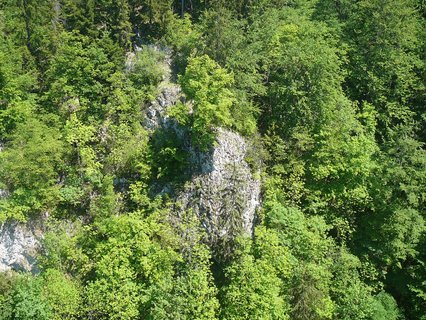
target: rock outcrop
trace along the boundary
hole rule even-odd
[[[208,238],[211,243],[229,239],[242,232],[252,234],[256,211],[260,201],[260,180],[252,171],[246,159],[250,145],[241,135],[218,127],[216,143],[209,151],[203,152],[192,146],[187,129],[183,128],[173,119],[169,117],[167,113],[170,107],[181,101],[185,101],[180,86],[172,81],[170,54],[166,54],[166,58],[164,63],[165,75],[159,86],[159,95],[145,109],[144,127],[152,133],[161,130],[173,130],[178,138],[182,140],[182,145],[188,155],[189,163],[185,173],[188,178],[184,184],[179,189],[173,190],[172,185],[162,181],[161,193],[169,193],[174,197],[177,214],[185,210],[192,210],[196,215],[207,232]],[[41,249],[41,241],[43,237],[42,223],[31,222],[23,223],[8,221],[0,225],[0,272],[10,270],[17,270],[37,272],[36,257]],[[0,198],[8,195],[6,190],[0,190]],[[132,63],[129,59],[127,67],[132,68]]]
[[[199,168],[193,175],[191,180],[186,183],[183,189],[177,196],[178,205],[187,210],[191,209],[200,219],[210,238],[215,239],[227,236],[233,236],[243,231],[248,234],[252,234],[256,210],[260,203],[260,180],[251,172],[251,168],[245,160],[249,146],[241,136],[228,130],[217,129],[217,143],[209,152],[203,153],[192,149],[190,158],[194,168]]]
[[[44,234],[41,227],[33,223],[27,223],[25,224],[14,221],[12,222],[7,222],[0,225],[0,272],[11,270],[13,270],[37,272],[36,257],[41,247],[41,240]]]
[[[160,193],[171,193],[175,199],[178,210],[192,210],[199,218],[206,231],[210,241],[215,242],[223,238],[228,238],[242,232],[249,234],[253,231],[256,209],[260,203],[260,179],[252,171],[246,160],[249,144],[241,135],[218,127],[216,143],[208,152],[202,152],[191,145],[190,135],[172,119],[167,115],[169,108],[181,101],[185,101],[179,85],[171,82],[170,71],[159,86],[160,92],[156,99],[146,108],[144,124],[145,128],[152,132],[160,130],[173,130],[179,139],[184,139],[182,146],[189,155],[188,173],[186,172],[188,179],[182,188],[175,190],[167,183],[162,186]],[[170,59],[166,58],[166,67],[170,67]]]
[[[167,114],[167,110],[172,106],[182,99],[181,87],[176,84],[171,83],[167,82],[164,82],[159,86],[160,92],[155,100],[151,102],[145,112],[145,118],[143,122],[144,127],[149,130],[153,131],[160,127],[165,128],[169,128],[172,126],[176,126],[176,124]]]

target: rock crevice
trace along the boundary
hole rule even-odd
[[[41,240],[43,236],[43,231],[41,227],[33,222],[21,223],[14,221],[9,221],[0,225],[0,272],[11,270],[13,270],[37,272],[36,257],[41,248]]]
[[[214,242],[218,239],[225,237],[232,237],[243,232],[247,234],[252,234],[257,207],[260,203],[260,179],[255,176],[246,160],[249,144],[242,136],[237,133],[221,128],[217,128],[216,142],[209,151],[203,152],[192,145],[188,130],[178,125],[173,119],[168,116],[168,109],[180,101],[185,101],[181,88],[175,83],[171,82],[170,70],[159,87],[160,92],[156,99],[146,108],[144,123],[146,129],[153,133],[162,130],[174,131],[177,137],[183,140],[181,144],[189,156],[188,171],[184,173],[189,177],[183,187],[176,191],[167,183],[163,184],[160,193],[169,193],[174,196],[177,208],[181,210],[191,210],[195,213],[206,230],[208,237]],[[170,58],[166,56],[165,68],[170,67]]]

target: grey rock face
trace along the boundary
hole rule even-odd
[[[148,107],[145,112],[145,118],[143,124],[146,129],[152,131],[160,127],[169,127],[174,125],[174,123],[167,114],[167,110],[172,106],[176,104],[182,98],[181,89],[178,85],[170,83],[162,83],[160,86],[160,92],[156,99],[150,103]]]
[[[183,101],[184,99],[180,86],[172,82],[172,77],[171,64],[172,66],[171,51],[168,49],[162,49],[153,45],[151,48],[157,51],[162,51],[165,55],[164,61],[162,67],[164,71],[164,77],[158,87],[159,93],[154,101],[151,102],[145,111],[145,118],[143,124],[146,129],[153,131],[161,127],[166,128],[172,127],[176,129],[177,127],[175,122],[167,114],[167,110],[180,101]]]
[[[30,271],[35,272],[37,271],[36,264],[36,258],[37,254],[41,248],[40,240],[41,240],[43,233],[40,227],[30,223],[26,224],[21,223],[15,222],[7,222],[0,225],[0,272],[11,270]]]
[[[148,107],[145,111],[146,115],[143,125],[151,132],[158,130],[173,130],[179,138],[184,140],[182,144],[189,154],[189,176],[191,177],[180,191],[172,190],[171,185],[164,185],[160,193],[171,193],[175,198],[177,207],[183,210],[192,210],[199,218],[206,231],[211,242],[215,242],[224,238],[230,238],[242,232],[252,234],[256,210],[260,203],[260,179],[253,175],[249,166],[245,160],[249,145],[247,141],[238,134],[221,128],[217,128],[217,140],[215,145],[209,152],[202,152],[192,146],[188,132],[167,115],[168,109],[179,101],[185,101],[181,89],[177,84],[171,83],[170,70],[167,76],[160,85],[160,94]],[[170,66],[170,60],[166,55],[165,67]]]
[[[235,235],[242,231],[248,234],[252,234],[256,210],[260,203],[260,180],[253,175],[250,168],[245,159],[248,148],[247,142],[238,134],[224,129],[218,129],[217,136],[217,143],[211,151],[206,153],[191,151],[191,163],[199,163],[195,166],[200,169],[186,185],[177,197],[179,204],[185,209],[191,209],[200,219],[207,232],[211,238],[218,238]]]
[[[0,199],[5,198],[7,198],[9,196],[9,192],[7,190],[1,189],[0,190]]]
[[[11,270],[37,272],[36,257],[41,248],[40,240],[43,238],[43,232],[41,226],[37,222],[20,223],[16,221],[6,221],[0,225],[0,272]],[[7,198],[9,194],[8,190],[4,190],[0,189],[0,198]],[[0,152],[3,150],[2,146],[0,143]]]

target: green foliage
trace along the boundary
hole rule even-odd
[[[391,320],[395,320],[400,319],[401,315],[396,303],[395,299],[390,295],[385,292],[380,292],[375,298],[375,303],[373,312],[372,319],[383,320],[387,319]]]
[[[410,105],[413,95],[418,94],[422,87],[415,70],[422,68],[423,63],[418,55],[419,45],[419,33],[421,26],[417,14],[414,1],[404,1],[363,1],[349,6],[348,19],[346,29],[351,50],[349,52],[349,74],[346,85],[351,98],[358,100],[365,100],[374,104],[379,111],[379,132],[383,135],[387,135],[387,131],[397,124],[410,122]]]
[[[29,117],[34,108],[35,101],[35,96],[32,92],[36,85],[36,75],[35,71],[25,60],[25,52],[15,47],[10,38],[6,36],[7,31],[0,26],[0,59],[2,62],[0,65],[0,140],[6,139],[7,134],[11,133],[18,123],[23,121]],[[0,11],[0,18],[5,18],[1,15]]]
[[[46,95],[46,100],[50,108],[49,112],[60,112],[65,118],[71,113],[76,112],[82,116],[85,121],[89,116],[100,118],[105,115],[106,110],[104,105],[110,93],[111,77],[118,68],[109,60],[105,51],[95,42],[90,41],[89,37],[73,33],[62,32],[60,36],[61,45],[59,46],[46,75],[49,85],[49,89]]]
[[[79,309],[81,306],[80,289],[75,281],[70,278],[59,271],[54,269],[47,269],[43,274],[43,286],[41,294],[43,298],[48,302],[51,312],[50,319],[75,319],[78,315]]]
[[[1,7],[2,13],[5,17],[4,24],[2,23],[6,35],[9,35],[10,40],[14,43],[15,48],[19,48],[19,54],[23,54],[27,60],[31,60],[30,65],[42,73],[47,69],[51,55],[54,51],[56,43],[56,33],[57,21],[55,21],[55,13],[50,0],[39,0],[41,1],[29,0],[24,1],[16,0],[8,0],[3,2]]]
[[[77,154],[77,160],[81,174],[86,176],[90,180],[95,181],[98,179],[100,164],[96,160],[96,155],[94,151],[90,146],[90,142],[94,141],[95,127],[90,125],[84,125],[77,117],[75,113],[70,115],[70,119],[66,121],[64,130],[65,132],[65,139],[68,144],[74,147]]]
[[[205,12],[202,17],[200,27],[202,33],[203,45],[202,51],[206,53],[221,65],[225,67],[233,73],[235,81],[231,89],[234,93],[238,103],[234,103],[230,111],[233,119],[233,126],[240,132],[244,134],[253,134],[256,130],[256,121],[255,117],[259,112],[258,107],[253,100],[254,97],[263,95],[265,91],[262,75],[259,71],[260,64],[263,54],[259,52],[257,47],[258,43],[251,41],[251,35],[247,30],[249,26],[246,20],[237,18],[232,10],[226,8],[226,3]]]
[[[164,129],[162,130],[158,130],[153,134],[151,142],[152,162],[152,171],[154,179],[170,181],[178,183],[184,181],[187,177],[187,167],[189,163],[189,155],[188,151],[185,151],[183,142],[177,135],[173,129]]]
[[[0,319],[391,319],[424,319],[426,314],[425,229],[426,169],[425,140],[425,4],[418,0],[315,0],[237,0],[233,1],[109,0],[7,0],[0,2],[0,221],[46,218],[46,228],[38,275],[9,272],[0,274]],[[215,226],[203,225],[191,211],[183,212],[176,200],[163,195],[165,181],[177,194],[191,172],[188,149],[198,152],[212,151],[218,127],[237,130],[249,141],[244,160],[263,181],[261,205],[255,218],[254,235],[244,234],[241,217],[245,201],[239,182],[227,187]],[[164,95],[176,79],[187,99],[162,109],[174,129],[151,132],[143,128],[146,106],[161,91]],[[237,162],[231,180],[240,181]]]
[[[333,214],[342,217],[348,221],[353,221],[354,216],[359,212],[359,208],[365,205],[371,201],[369,189],[372,177],[378,167],[376,159],[378,148],[374,138],[374,132],[367,125],[363,125],[362,121],[374,121],[374,115],[369,114],[368,106],[364,106],[364,113],[360,115],[355,114],[346,101],[342,102],[330,122],[323,126],[318,135],[314,136],[316,141],[313,145],[312,154],[307,163],[307,185],[312,191],[312,195],[309,195],[313,211],[320,211],[326,205],[330,218]]]
[[[256,26],[256,33],[264,33],[263,37],[268,37],[263,44],[267,50],[265,53],[264,64],[270,71],[268,78],[269,85],[267,105],[271,107],[265,115],[270,115],[271,121],[279,127],[285,137],[290,137],[293,131],[307,130],[317,133],[322,124],[328,120],[330,116],[342,99],[339,91],[341,79],[340,64],[337,54],[337,50],[333,45],[333,40],[328,37],[326,28],[320,24],[312,22],[295,14],[288,15],[283,11],[272,10],[259,19],[260,26]],[[273,28],[267,26],[276,25],[279,27]]]
[[[6,146],[6,150],[0,153],[0,166],[2,169],[0,173],[0,180],[11,194],[8,199],[1,199],[2,217],[1,221],[10,217],[23,220],[28,213],[35,213],[51,209],[58,199],[58,192],[59,188],[57,184],[58,175],[61,165],[61,159],[64,152],[64,146],[61,140],[61,133],[56,127],[50,127],[41,121],[35,118],[29,118],[26,122],[18,124],[14,133],[10,136],[10,140]]]
[[[291,290],[292,317],[296,319],[328,319],[332,317],[335,306],[330,296],[329,289],[331,284],[332,276],[330,268],[332,262],[329,256],[331,252],[333,244],[331,240],[327,238],[325,233],[329,227],[319,217],[305,218],[302,212],[292,208],[286,208],[276,203],[269,203],[270,208],[267,217],[267,224],[272,228],[278,230],[281,244],[290,248],[295,259],[294,270],[291,279]]]
[[[86,275],[90,266],[88,258],[81,245],[81,237],[87,230],[81,226],[81,223],[75,222],[71,224],[64,222],[52,222],[49,227],[50,227],[43,240],[43,245],[46,250],[45,254],[40,259],[40,265],[43,270],[54,270],[53,272],[61,271],[63,275],[69,275],[79,279]]]
[[[70,31],[73,30],[78,30],[81,34],[87,35],[96,33],[94,24],[95,8],[94,1],[92,0],[87,1],[71,0],[63,1],[61,11],[61,16],[64,20],[63,24],[65,28]]]
[[[187,61],[190,56],[197,51],[197,47],[199,47],[201,35],[199,31],[195,29],[190,16],[186,15],[180,19],[175,14],[168,24],[166,31],[162,40],[169,47],[173,48],[174,67],[178,70],[179,73],[183,73],[187,65],[188,61]]]
[[[42,296],[43,282],[41,278],[34,278],[30,276],[23,276],[18,279],[11,294],[13,298],[10,300],[12,313],[4,319],[17,319],[28,320],[32,319],[41,320],[48,320],[52,316],[47,300]]]
[[[214,131],[215,127],[224,127],[232,125],[232,119],[230,115],[230,108],[234,102],[234,97],[232,93],[228,88],[234,81],[232,75],[227,73],[225,69],[221,68],[217,63],[206,55],[199,57],[195,57],[190,59],[184,75],[179,78],[179,82],[188,99],[190,99],[192,111],[191,116],[191,125],[192,137],[196,145],[205,150],[211,146],[215,138]]]
[[[331,288],[331,295],[336,304],[334,319],[376,319],[377,313],[373,313],[376,307],[375,299],[372,295],[372,288],[365,284],[362,280],[358,271],[361,267],[361,263],[359,259],[347,252],[346,248],[340,248],[334,255],[333,273],[334,275],[333,284]],[[384,314],[388,311],[384,308],[383,310]]]
[[[134,28],[136,28],[138,35],[144,38],[156,37],[161,37],[164,33],[170,20],[172,20],[173,14],[172,8],[173,2],[172,0],[160,0],[156,1],[148,0],[141,1],[137,0],[128,0],[131,10],[131,21]]]
[[[289,306],[285,298],[282,294],[285,284],[289,277],[291,272],[291,267],[289,253],[287,249],[279,245],[278,235],[271,230],[259,227],[256,231],[254,244],[248,238],[240,238],[233,261],[225,270],[225,274],[226,282],[222,289],[221,296],[222,312],[221,319],[289,319]]]
[[[150,159],[148,144],[148,135],[144,128],[138,123],[131,127],[124,123],[115,126],[111,126],[110,131],[111,141],[113,141],[109,151],[109,154],[106,160],[106,170],[111,173],[123,177],[129,177],[135,173],[139,174],[141,180],[148,178],[151,170],[149,165]]]
[[[152,49],[147,46],[143,46],[140,51],[137,51],[135,56],[130,62],[128,77],[132,83],[136,88],[146,88],[146,91],[151,92],[153,95],[158,85],[165,75],[165,70],[163,70],[162,63],[164,56],[159,52]]]
[[[75,282],[58,270],[48,269],[41,276],[34,277],[29,275],[11,274],[5,274],[1,280],[7,280],[2,283],[2,292],[0,301],[1,319],[74,319],[77,317],[81,302],[79,289]]]
[[[196,216],[191,212],[183,212],[176,230],[177,239],[180,247],[181,255],[183,259],[173,279],[168,278],[158,282],[153,285],[151,295],[149,319],[217,319],[217,315],[219,303],[216,297],[217,292],[211,270],[211,256],[208,247],[201,242],[205,235],[201,231]]]
[[[178,257],[171,246],[163,246],[162,240],[163,236],[165,241],[173,241],[168,236],[171,230],[159,225],[156,221],[158,218],[153,217],[145,221],[141,220],[136,214],[110,218],[99,223],[90,240],[91,260],[96,261],[92,268],[93,276],[88,279],[85,296],[86,302],[85,314],[94,314],[97,318],[132,319],[137,317],[141,306],[149,297],[146,291],[150,284],[160,280],[173,274],[173,264]],[[104,238],[104,241],[96,240]]]
[[[16,287],[17,279],[15,272],[2,272],[0,275],[0,319],[2,320],[11,319],[13,312],[12,300],[13,298],[12,293],[15,285]]]
[[[97,220],[93,227],[73,230],[74,235],[70,236],[69,226],[55,226],[55,230],[46,237],[46,245],[49,250],[43,264],[46,268],[41,275],[52,282],[43,288],[42,295],[49,302],[50,310],[56,315],[64,317],[80,316],[85,317],[91,316],[100,319],[135,319],[142,315],[149,319],[216,319],[216,312],[219,306],[216,297],[216,290],[210,268],[210,254],[208,248],[200,242],[203,235],[194,216],[188,214],[186,219],[182,217],[181,225],[173,228],[166,222],[161,222],[164,218],[164,214],[158,211],[143,219],[140,213],[129,214]],[[57,307],[66,292],[67,297],[61,309]],[[67,272],[76,278],[64,276],[63,272]],[[63,284],[57,287],[59,281]]]

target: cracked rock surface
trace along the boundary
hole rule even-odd
[[[260,180],[252,174],[251,169],[245,159],[248,148],[247,142],[238,134],[224,129],[218,129],[217,136],[217,143],[209,153],[201,153],[191,152],[191,162],[199,162],[196,167],[200,169],[185,186],[176,199],[184,209],[192,209],[200,219],[208,234],[213,238],[236,235],[240,230],[251,235],[255,218],[256,210],[260,203]]]
[[[161,193],[171,193],[175,197],[176,207],[182,210],[192,210],[200,220],[210,239],[217,239],[223,237],[232,237],[239,233],[244,232],[248,234],[252,233],[257,208],[260,203],[260,179],[254,175],[245,159],[250,145],[242,136],[229,130],[217,128],[217,136],[216,143],[208,152],[202,152],[192,146],[189,133],[166,114],[169,108],[184,99],[180,86],[171,81],[170,58],[166,53],[165,68],[170,68],[159,87],[160,91],[157,97],[148,107],[145,112],[144,127],[151,132],[158,130],[173,130],[179,138],[184,140],[182,144],[189,154],[189,164],[188,168],[190,178],[181,190],[176,192],[167,184],[163,186]]]
[[[41,247],[40,239],[42,239],[43,233],[41,228],[33,223],[21,223],[14,221],[9,221],[0,225],[0,272],[11,270],[27,271],[36,272],[36,257]]]

